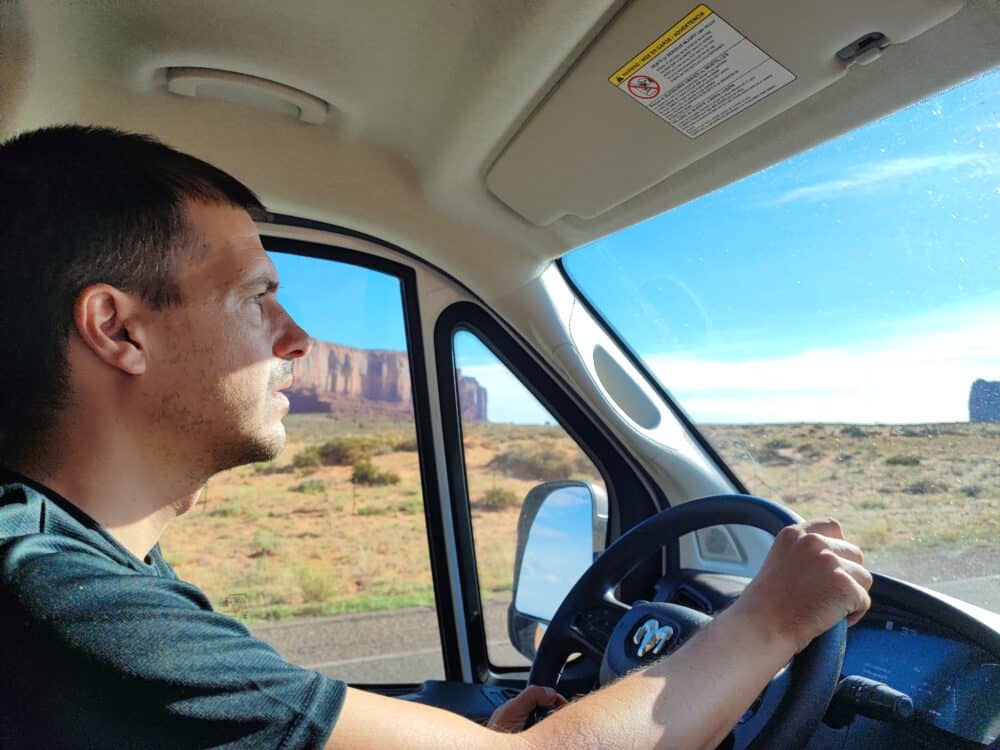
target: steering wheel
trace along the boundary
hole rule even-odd
[[[600,663],[602,685],[675,650],[712,618],[701,612],[675,604],[638,601],[630,606],[613,598],[613,589],[633,569],[667,543],[698,529],[723,524],[754,526],[776,535],[783,527],[803,521],[796,514],[772,502],[754,496],[725,494],[690,501],[667,509],[633,527],[606,550],[577,581],[555,613],[535,653],[528,684],[560,688],[585,676],[592,681],[594,660]],[[846,644],[846,621],[842,621],[807,645],[768,685],[732,731],[733,747],[789,749],[804,747],[816,729],[829,704],[840,677]],[[567,663],[567,659],[576,652],[586,657]]]

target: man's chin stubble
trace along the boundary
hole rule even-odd
[[[286,443],[286,434],[282,424],[280,432],[268,436],[258,435],[238,441],[232,441],[225,445],[220,446],[213,451],[214,457],[215,473],[250,464],[271,461],[275,459],[282,453]]]

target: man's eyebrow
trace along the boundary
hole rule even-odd
[[[238,287],[241,290],[249,290],[263,287],[266,292],[273,292],[278,289],[279,283],[276,277],[270,272],[262,272],[240,283]]]

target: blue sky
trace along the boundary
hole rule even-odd
[[[282,253],[271,253],[280,279],[278,298],[292,316],[315,338],[361,349],[384,349],[405,351],[406,345],[400,283],[396,277],[344,263],[336,263]]]
[[[696,420],[725,422],[818,421],[900,422],[965,421],[970,383],[977,377],[1000,379],[1000,75],[994,72],[789,160],[714,193],[584,247],[568,255],[565,266],[582,288]]]
[[[719,422],[842,421],[873,422],[965,421],[969,386],[975,378],[1000,379],[1000,73],[994,72],[806,152],[721,190],[571,252],[565,266],[584,291],[696,420]],[[278,255],[282,300],[316,337],[362,348],[405,348],[397,281],[375,272]],[[482,347],[468,341],[458,351],[463,369],[488,386],[493,421],[545,422],[545,416]]]

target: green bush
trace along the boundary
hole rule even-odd
[[[930,480],[921,480],[906,487],[903,491],[908,494],[918,495],[943,493],[948,491],[948,486],[940,481]]]
[[[377,486],[396,484],[400,481],[399,475],[393,472],[379,470],[368,458],[363,458],[354,462],[353,469],[352,482],[358,485]]]
[[[319,468],[322,464],[321,458],[317,446],[309,446],[295,455],[292,461],[292,466],[297,469],[308,468]]]
[[[856,507],[862,510],[879,510],[889,508],[889,503],[887,499],[879,497],[869,497],[867,498],[862,498],[855,503]]]
[[[789,465],[795,462],[794,458],[782,454],[776,450],[768,447],[764,447],[757,452],[756,459],[760,464],[767,465]]]
[[[516,493],[509,489],[501,487],[491,487],[485,491],[482,497],[477,504],[478,507],[487,511],[500,511],[515,507],[520,504],[520,499]]]
[[[317,450],[321,461],[324,465],[348,466],[370,457],[380,452],[384,452],[384,445],[375,439],[367,436],[344,436],[335,438],[320,445]]]
[[[331,598],[334,593],[334,585],[330,575],[331,571],[324,567],[311,566],[299,568],[296,572],[299,587],[302,592],[304,601],[309,602],[324,602]]]
[[[774,450],[788,449],[793,447],[793,443],[786,439],[781,438],[777,438],[769,441],[763,446],[767,449]]]
[[[255,475],[270,475],[278,473],[283,473],[287,470],[283,467],[277,466],[274,461],[266,461],[252,464],[252,470]]]
[[[280,540],[278,536],[269,530],[263,529],[258,529],[254,534],[251,543],[252,549],[250,557],[270,556],[276,553],[280,545]]]
[[[393,450],[397,452],[414,452],[418,451],[417,440],[415,436],[400,438],[393,443]]]
[[[576,474],[593,475],[594,471],[590,462],[581,454],[571,457],[547,440],[537,443],[518,446],[499,454],[490,461],[488,468],[499,471],[509,476],[530,481],[548,481],[565,480]]]
[[[841,428],[840,433],[841,434],[848,437],[859,438],[865,438],[873,436],[876,433],[864,429],[856,425],[847,425]]]
[[[898,466],[916,466],[920,464],[921,460],[918,456],[912,455],[896,455],[887,458],[885,462],[887,465]]]
[[[240,511],[238,506],[234,503],[230,502],[226,502],[214,508],[209,511],[209,515],[215,517],[229,518],[234,517],[239,514]]]
[[[422,513],[424,508],[422,499],[412,499],[410,500],[402,500],[397,503],[396,510],[401,513],[413,515]]]
[[[327,487],[327,481],[319,478],[310,478],[304,480],[296,486],[292,488],[293,491],[308,494],[325,494]]]

